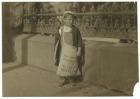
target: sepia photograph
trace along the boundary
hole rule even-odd
[[[118,96],[133,96],[134,86],[139,82],[138,63],[138,37],[137,2],[94,2],[86,2],[75,1],[71,2],[1,2],[2,10],[2,97],[58,97],[67,96],[72,97],[77,96],[82,97],[89,96],[87,97]]]

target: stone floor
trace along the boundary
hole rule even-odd
[[[21,97],[22,96],[125,96],[125,94],[123,93],[107,89],[104,87],[91,84],[84,82],[77,83],[76,86],[70,88],[66,88],[71,85],[67,85],[66,87],[58,87],[58,80],[59,80],[58,76],[56,76],[55,72],[51,71],[44,70],[33,66],[26,65],[22,65],[15,63],[4,63],[3,66],[3,95],[4,97],[17,96]]]

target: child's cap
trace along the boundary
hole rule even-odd
[[[76,18],[76,16],[74,12],[70,11],[65,11],[63,15],[63,19],[64,19],[66,15],[70,14],[71,15],[75,18]]]

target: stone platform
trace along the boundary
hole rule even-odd
[[[136,82],[138,82],[138,56],[137,45],[134,45],[118,44],[119,40],[117,39],[108,39],[106,42],[106,39],[96,38],[92,39],[84,38],[85,48],[85,64],[83,68],[84,80],[88,82],[89,83],[91,83],[104,86],[104,87],[122,92],[132,96],[133,88]],[[29,65],[37,68],[42,70],[46,70],[55,73],[57,68],[53,65],[53,61],[54,41],[54,37],[50,36],[37,35],[27,34],[22,34],[15,38],[15,46],[16,58],[17,56],[16,62]],[[101,42],[98,41],[102,40],[101,41]],[[113,42],[110,41],[112,40]]]

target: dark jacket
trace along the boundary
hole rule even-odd
[[[73,46],[78,47],[76,48],[81,47],[81,56],[78,57],[78,62],[80,66],[84,65],[85,61],[84,57],[85,55],[85,50],[82,40],[81,34],[78,28],[74,26],[72,26],[72,30],[73,42]],[[54,46],[55,50],[54,59],[54,63],[57,67],[59,65],[61,48],[61,37],[59,33],[59,31],[60,27],[57,32],[55,34],[55,42]]]

